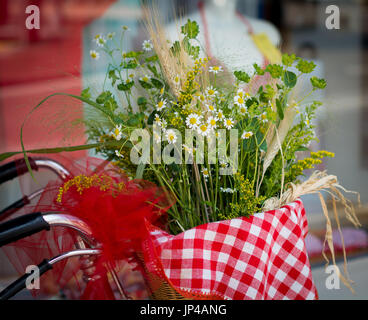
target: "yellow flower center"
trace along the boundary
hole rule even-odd
[[[163,100],[162,102],[161,100],[158,104],[158,108],[162,108],[164,104]]]
[[[227,126],[231,126],[232,124],[232,120],[228,119],[226,122]]]
[[[202,125],[201,124],[200,129],[202,132],[206,132],[207,130],[207,126],[206,125]]]
[[[116,137],[117,136],[120,134],[120,131],[117,127],[114,132]]]
[[[221,119],[223,118],[223,113],[221,112],[218,113],[218,118]]]
[[[210,95],[214,95],[215,91],[211,89],[209,90],[208,91],[209,96]]]
[[[212,105],[208,106],[208,107],[210,111],[214,111],[214,109],[215,109],[213,105]]]
[[[262,114],[261,117],[262,121],[263,120],[267,119],[267,115],[266,114]]]
[[[219,71],[219,67],[218,66],[214,66],[213,69],[213,70],[218,71]]]
[[[210,174],[209,173],[208,170],[203,170],[203,174],[206,175]]]
[[[215,119],[211,119],[210,122],[211,125],[214,126],[216,125],[216,120]]]
[[[96,58],[97,56],[98,55],[94,52],[92,52],[91,55],[92,58]]]
[[[169,134],[169,137],[168,137],[170,141],[173,141],[175,139],[175,135],[171,134]]]
[[[241,97],[238,98],[238,103],[240,104],[244,104],[244,99]]]
[[[197,119],[193,117],[192,117],[189,122],[191,122],[189,123],[193,125],[197,123]]]
[[[149,81],[148,77],[144,76],[146,77],[144,77],[141,79],[145,82],[148,82]]]

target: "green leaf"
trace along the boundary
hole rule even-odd
[[[90,88],[88,87],[87,89],[86,87],[83,91],[82,89],[81,96],[82,97],[86,99],[89,99],[91,96],[90,92]]]
[[[158,80],[154,78],[151,78],[151,81],[154,86],[158,89],[160,89],[164,86],[161,81]]]
[[[296,84],[297,82],[297,78],[296,74],[290,71],[286,71],[284,74],[283,80],[286,86],[290,88],[293,88]]]
[[[134,82],[135,81],[131,81],[127,82],[124,83],[124,82],[121,83],[117,86],[118,90],[123,91],[127,91],[131,90],[132,86],[133,88]]]
[[[152,89],[153,87],[151,84],[145,81],[139,80],[140,85],[145,89]]]
[[[99,104],[103,105],[106,101],[112,97],[112,93],[109,91],[105,91],[103,92],[96,98],[96,102]]]
[[[154,62],[158,61],[158,57],[156,53],[155,55],[154,55],[150,57],[145,58],[145,61],[149,63],[150,62]]]
[[[195,39],[198,36],[199,32],[199,27],[196,21],[191,21],[189,18],[187,22],[184,26],[181,27],[181,32],[189,38],[191,39]]]
[[[250,77],[246,72],[242,71],[235,71],[234,74],[235,77],[240,81],[247,83],[250,81]]]
[[[144,97],[140,97],[137,99],[137,103],[140,107],[144,107],[147,103],[147,99]]]
[[[185,51],[194,59],[197,59],[199,56],[200,51],[200,47],[196,46],[192,46],[188,37],[186,37],[183,39],[183,43]]]
[[[301,146],[297,148],[296,151],[309,151],[309,148],[308,148],[304,146]]]
[[[260,75],[264,75],[265,74],[265,70],[261,68],[258,64],[254,63],[256,64],[253,64],[253,66],[255,70],[256,74]]]
[[[110,70],[108,74],[108,78],[112,80],[112,85],[114,86],[116,82],[118,79],[117,75],[116,74],[116,70],[114,69],[112,70]]]
[[[129,51],[131,52],[124,53],[123,56],[125,58],[134,58],[138,57],[143,54],[143,51]]]
[[[147,67],[155,76],[155,77],[159,77],[159,75],[157,71],[157,68],[153,65],[148,64]]]
[[[326,87],[327,83],[324,79],[315,77],[316,76],[314,76],[310,78],[311,83],[314,89],[324,89]]]
[[[138,66],[137,62],[133,60],[129,60],[131,61],[125,62],[123,63],[122,66],[123,69],[136,69]]]
[[[278,114],[280,119],[283,120],[284,118],[284,107],[281,102],[280,99],[276,99],[276,105]]]

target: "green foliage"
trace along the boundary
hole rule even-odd
[[[281,65],[273,64],[269,64],[266,68],[266,72],[269,72],[272,78],[280,78],[283,74],[283,67]]]
[[[314,89],[323,89],[325,88],[327,84],[325,80],[320,78],[318,78],[314,76],[310,78],[311,83]]]
[[[283,78],[284,82],[287,87],[291,88],[295,87],[295,86],[297,82],[297,77],[294,73],[290,71],[286,71]]]
[[[296,67],[301,73],[305,73],[306,74],[310,73],[314,70],[316,66],[314,62],[312,61],[309,62],[303,59],[299,59],[297,64]]]
[[[195,21],[191,21],[189,18],[187,22],[184,26],[181,27],[181,32],[190,39],[194,39],[198,36],[199,32],[199,27],[197,22]]]
[[[237,80],[238,79],[240,81],[247,83],[250,81],[250,77],[246,72],[242,71],[235,71],[234,74]]]
[[[289,55],[285,53],[285,54],[282,55],[282,61],[283,65],[285,65],[287,67],[291,67],[297,58],[294,54]]]

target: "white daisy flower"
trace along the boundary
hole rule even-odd
[[[174,79],[174,82],[177,87],[180,86],[180,79],[179,75],[176,75]]]
[[[166,99],[159,101],[156,105],[157,110],[160,111],[167,107],[167,103]]]
[[[121,140],[122,136],[122,125],[116,125],[114,130],[112,132],[111,130],[111,134],[117,141]]]
[[[100,53],[94,50],[90,50],[90,55],[92,59],[97,60],[100,58]]]
[[[222,110],[219,110],[217,113],[217,117],[219,121],[223,121],[225,118],[225,116]]]
[[[209,177],[209,171],[205,166],[201,171],[203,175],[205,178]]]
[[[128,26],[124,25],[123,24],[122,29],[125,31],[130,31],[130,28]]]
[[[246,106],[245,105],[245,101],[244,97],[243,97],[239,95],[238,95],[234,97],[234,104],[240,107]]]
[[[217,123],[218,119],[219,118],[215,117],[212,116],[208,118],[207,123],[211,129],[215,129],[217,127]]]
[[[143,50],[147,52],[151,51],[153,49],[153,45],[151,41],[152,40],[145,40],[142,45]]]
[[[233,119],[232,118],[228,118],[226,119],[225,117],[224,121],[224,125],[229,131],[234,125],[235,124]]]
[[[145,82],[149,82],[151,78],[152,77],[150,77],[146,75],[144,75],[144,76],[139,78],[139,80]]]
[[[228,167],[228,163],[226,161],[222,160],[220,160],[220,167],[223,168],[227,168]]]
[[[239,109],[239,113],[242,115],[246,115],[247,113],[247,107],[245,106],[240,106]]]
[[[218,91],[214,88],[211,86],[207,88],[206,91],[206,95],[211,98],[217,97],[216,96],[218,93]]]
[[[220,66],[213,66],[212,68],[212,66],[209,68],[209,72],[216,74],[223,71],[223,68]]]
[[[173,131],[175,130],[170,129],[166,131],[166,136],[165,134],[167,141],[170,143],[168,144],[172,144],[176,143],[177,139],[177,136],[175,132]]]
[[[106,39],[101,35],[97,38],[95,38],[95,40],[96,44],[100,47],[103,47],[106,43]]]
[[[199,125],[198,129],[198,133],[202,135],[203,136],[207,136],[210,132],[211,129],[209,125],[205,123],[203,123]]]
[[[112,40],[114,38],[115,34],[115,32],[111,32],[107,34],[107,38],[108,40]]]
[[[124,156],[117,150],[115,150],[115,155],[120,158],[124,158]]]
[[[250,131],[246,132],[248,131],[244,131],[241,137],[243,139],[248,139],[252,137],[253,136],[253,132]]]
[[[265,112],[263,112],[259,117],[259,118],[263,123],[267,123],[268,121],[267,117],[267,113]]]
[[[201,120],[200,121],[201,117],[197,114],[193,113],[189,115],[188,116],[186,119],[186,125],[191,129],[197,129],[200,124]]]
[[[208,110],[208,111],[212,112],[216,112],[216,107],[212,104],[206,104],[206,106]]]

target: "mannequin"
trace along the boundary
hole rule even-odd
[[[255,63],[262,65],[264,60],[263,56],[255,44],[250,33],[258,34],[263,33],[267,34],[272,44],[279,45],[280,39],[280,34],[274,26],[267,22],[252,18],[242,17],[236,12],[237,0],[206,0],[202,9],[197,10],[192,14],[182,19],[183,23],[188,19],[198,22],[200,29],[200,33],[198,38],[204,48],[207,49],[207,54],[212,56],[221,61],[229,71],[242,70],[251,74],[255,71],[252,66]],[[168,34],[171,40],[176,40],[178,32],[178,25],[172,24],[167,27]]]

